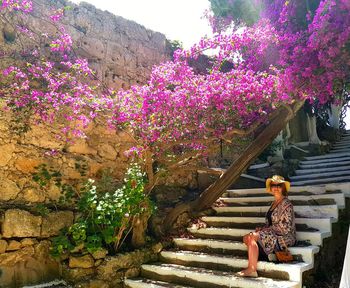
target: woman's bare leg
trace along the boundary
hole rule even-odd
[[[245,235],[243,238],[243,242],[247,245],[248,253],[248,267],[245,269],[239,272],[238,275],[243,276],[250,276],[255,273],[256,273],[257,269],[257,265],[259,253],[258,245],[257,244],[257,240],[259,236],[258,233],[252,233]]]

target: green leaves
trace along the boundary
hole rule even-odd
[[[126,173],[123,185],[118,188],[111,189],[111,177],[101,177],[100,181],[96,181],[89,179],[78,194],[82,196],[77,200],[76,206],[80,216],[72,226],[62,231],[61,235],[54,239],[53,244],[52,255],[59,255],[71,251],[76,247],[83,245],[85,251],[92,253],[102,247],[114,252],[120,247],[130,230],[134,218],[147,209],[154,210],[154,206],[149,199],[144,193],[144,189],[147,179],[145,174],[137,164],[131,164]]]

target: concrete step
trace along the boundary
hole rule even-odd
[[[346,157],[350,157],[350,152],[346,152],[344,153],[336,153],[331,155],[327,154],[316,156],[309,156],[303,158],[307,161],[314,161],[328,159],[340,158]],[[301,161],[301,163],[305,162],[306,161]]]
[[[350,138],[346,139],[340,139],[340,140],[333,143],[331,147],[342,146],[344,146],[349,145],[350,147]]]
[[[333,146],[331,147],[330,152],[340,150],[346,150],[344,151],[343,152],[346,152],[350,150],[350,144],[340,144],[342,145]],[[339,151],[340,154],[342,151]]]
[[[336,153],[338,154],[339,153],[345,153],[350,152],[350,147],[340,147],[340,148],[335,147],[331,149],[330,148],[329,155],[332,155]]]
[[[350,181],[343,181],[342,183],[332,182],[327,183],[323,183],[314,185],[305,185],[291,186],[289,193],[289,195],[298,195],[296,194],[310,196],[317,194],[321,194],[338,193],[337,189],[342,192],[346,197],[350,197]],[[243,197],[248,196],[246,197],[264,196],[268,195],[265,188],[256,188],[252,189],[230,189],[223,193],[222,197]]]
[[[226,255],[230,254],[237,255],[246,255],[247,247],[243,242],[238,241],[234,241],[211,239],[195,239],[179,238],[175,238],[174,241],[175,245],[182,250],[188,250],[192,251],[213,253]],[[305,247],[290,247],[288,248],[294,257],[300,256],[303,262],[308,263],[313,263],[314,255],[319,252],[319,247],[310,245]],[[237,253],[238,251],[243,253]]]
[[[341,154],[345,154],[343,153],[335,153],[333,154],[328,154],[324,155],[327,156],[326,158],[310,160],[304,160],[299,162],[299,165],[303,166],[304,165],[310,165],[327,163],[336,162],[341,162],[348,161],[350,160],[350,156],[343,156],[337,157]],[[335,155],[334,156],[334,157],[331,156]]]
[[[221,206],[230,207],[238,207],[259,206],[266,206],[266,205],[270,206],[271,202],[272,201],[248,201],[251,200],[245,201],[234,201],[237,199],[231,198],[220,198],[214,205],[217,207],[223,207]],[[316,206],[323,205],[331,205],[336,204],[335,200],[331,198],[325,198],[323,199],[316,199],[298,200],[300,199],[295,200],[291,200],[293,206],[301,206],[318,205]]]
[[[350,182],[350,176],[346,175],[347,176],[333,177],[328,177],[321,179],[302,180],[298,181],[293,181],[291,184],[295,186],[315,185],[318,185],[330,183],[334,183],[338,182],[341,183]]]
[[[231,256],[232,255],[222,255],[188,251],[162,251],[160,254],[160,259],[164,262],[171,264],[189,266],[193,266],[207,269],[228,271],[236,270],[238,271],[248,266],[248,260],[244,258]],[[257,267],[258,272],[260,276],[276,279],[296,281],[296,282],[301,281],[302,272],[306,271],[313,268],[312,264],[301,262],[296,262],[285,264],[278,264],[270,262],[259,261]]]
[[[265,222],[265,217],[233,217],[211,216],[206,216],[201,218],[201,220],[211,227],[224,227],[228,228],[232,227],[230,223],[250,223],[255,225],[255,227],[262,226]],[[297,225],[306,225],[321,232],[332,232],[332,224],[335,220],[332,221],[333,218],[303,218],[295,217],[295,221]]]
[[[297,203],[297,201],[303,201],[307,202],[311,204],[322,203],[322,200],[329,199],[333,199],[340,209],[345,208],[345,199],[344,195],[340,190],[336,193],[323,194],[303,195],[301,193],[296,193],[290,192],[292,193],[288,197],[293,203]],[[275,200],[273,196],[267,196],[270,194],[264,193],[268,195],[239,197],[222,197],[218,199],[219,202],[230,203],[251,203],[252,205],[256,205],[253,203],[261,203],[265,202],[269,203]],[[297,195],[297,194],[301,194],[302,195]],[[226,195],[229,196],[231,195]]]
[[[339,158],[339,161],[334,161],[325,162],[317,164],[299,164],[299,168],[302,169],[311,169],[324,168],[328,168],[341,166],[348,165],[350,164],[350,157],[344,158],[346,159]]]
[[[336,142],[345,141],[343,140],[349,139],[350,141],[350,134],[345,134],[343,135],[339,138],[338,139]]]
[[[290,179],[292,182],[302,180],[309,180],[323,178],[328,177],[328,178],[333,176],[334,177],[346,176],[350,176],[350,168],[349,170],[331,171],[321,172],[323,173],[306,174],[294,176],[291,176]]]
[[[301,169],[295,170],[295,174],[298,175],[314,174],[326,172],[345,171],[346,171],[350,170],[350,165],[346,164],[347,165],[338,165],[334,167],[317,168],[307,169]]]
[[[257,226],[261,227],[265,225],[264,224],[263,222],[258,223],[240,222],[227,222],[223,221],[213,222],[207,222],[203,221],[206,223],[201,223],[200,227],[213,227],[220,228],[218,227],[226,228],[247,229],[251,230],[255,230]],[[303,223],[301,224],[297,223],[296,226],[297,231],[320,231],[317,229],[309,226]],[[194,224],[193,227],[198,227],[198,225]],[[263,217],[258,217],[261,218]]]
[[[292,186],[291,187],[288,194],[289,196],[294,195],[299,195],[310,196],[318,194],[326,194],[339,193],[339,189],[333,188],[340,184],[336,183],[328,183],[330,184],[323,185],[309,186],[311,185],[300,186],[296,187]],[[247,197],[260,195],[265,196],[270,195],[266,190],[266,188],[252,188],[248,189],[230,189],[223,193],[223,197]],[[334,186],[333,184],[338,184]],[[350,182],[349,187],[350,189]]]
[[[172,283],[161,281],[152,280],[144,278],[135,278],[133,279],[125,279],[124,282],[124,287],[127,288],[193,288],[193,286],[187,286],[179,285]]]
[[[300,216],[312,218],[323,218],[332,217],[338,220],[338,208],[336,204],[332,205],[308,206],[294,206],[294,212]],[[269,206],[252,206],[248,207],[212,207],[217,213],[217,215],[228,216],[229,213],[234,212],[256,212],[265,213],[269,210]]]
[[[191,285],[202,288],[206,287],[215,288],[223,287],[234,288],[294,288],[300,287],[299,282],[269,279],[262,277],[254,278],[240,277],[231,272],[227,272],[191,267],[187,267],[179,265],[169,264],[163,264],[155,265],[143,264],[141,271],[142,275],[155,279],[164,281],[169,279],[173,279],[179,284]]]
[[[332,148],[348,147],[350,147],[350,140],[346,141],[341,141],[336,143],[332,145]]]
[[[235,240],[242,241],[241,237],[242,237],[252,231],[251,229],[247,229],[225,228],[187,228],[188,231],[196,237],[205,238],[218,239]],[[297,240],[300,241],[307,242],[313,245],[317,245],[321,246],[324,238],[330,237],[332,233],[328,232],[313,232],[297,231],[296,236]]]

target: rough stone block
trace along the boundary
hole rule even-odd
[[[58,212],[53,212],[42,218],[42,227],[41,236],[44,237],[49,237],[53,236],[58,235],[60,230],[65,227],[72,226],[74,217],[73,212],[69,211],[60,211]]]
[[[117,156],[117,152],[115,150],[111,145],[107,144],[103,144],[99,146],[98,155],[108,160],[115,160]]]
[[[64,266],[62,270],[62,278],[69,282],[76,282],[81,281],[81,280],[90,276],[94,275],[95,271],[95,269],[93,268],[71,268]]]
[[[15,162],[15,168],[24,173],[28,174],[34,172],[35,172],[36,168],[34,168],[38,166],[43,163],[42,162],[42,161],[38,159],[32,159],[23,157],[19,157]]]
[[[17,186],[15,182],[2,178],[0,178],[0,201],[8,201],[16,198],[20,191],[19,187]]]
[[[74,144],[68,147],[67,151],[71,153],[84,154],[96,155],[97,153],[98,152],[94,149],[88,146],[88,145],[85,140],[80,139],[75,141]]]
[[[12,155],[15,149],[15,145],[12,143],[8,144],[2,145],[0,147],[0,166],[6,166],[12,157]]]
[[[93,253],[92,254],[93,258],[96,260],[105,258],[108,253],[109,252],[105,249],[100,249],[98,250]]]
[[[8,244],[6,240],[0,240],[0,254],[6,253],[5,252],[7,248]]]
[[[15,209],[10,209],[5,212],[4,216],[4,220],[2,224],[3,238],[22,237],[20,238],[28,237],[40,237],[41,233],[41,228],[42,220],[41,216],[35,216],[28,212],[23,210]]]
[[[158,257],[156,253],[152,249],[145,249],[139,250],[129,253],[122,254],[112,257],[107,257],[103,263],[97,268],[97,274],[99,279],[108,280],[113,278],[117,279],[119,274],[125,272],[120,272],[121,270],[140,267],[141,264],[146,263],[152,261],[156,261]]]
[[[0,254],[0,266],[4,265],[5,266],[12,266],[16,264],[17,263],[25,261],[29,257],[34,255],[34,248],[32,247],[26,247],[24,248],[13,252],[3,253],[5,254]]]
[[[27,202],[36,203],[40,202],[44,202],[45,200],[45,196],[40,190],[32,188],[28,188],[23,191],[23,199]]]
[[[94,267],[94,259],[89,255],[85,255],[80,257],[75,257],[71,256],[69,259],[69,267],[72,268],[90,268]]]
[[[20,249],[21,247],[21,243],[18,241],[14,240],[10,240],[7,247],[6,251],[15,251]]]
[[[23,247],[32,246],[38,243],[38,240],[34,238],[26,238],[22,240],[21,241],[21,246]]]

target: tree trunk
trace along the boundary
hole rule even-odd
[[[163,231],[168,231],[174,222],[180,214],[185,212],[193,214],[201,211],[212,206],[212,205],[229,187],[233,183],[239,178],[243,171],[247,169],[249,166],[276,137],[289,121],[294,117],[296,112],[301,108],[304,102],[301,101],[294,104],[292,108],[284,106],[280,107],[276,112],[270,122],[251,144],[247,148],[241,156],[235,160],[222,176],[202,193],[199,198],[192,202],[182,204],[176,207],[168,214],[163,223]]]
[[[149,211],[146,211],[135,218],[132,224],[133,227],[132,232],[132,236],[131,243],[134,248],[140,248],[144,246],[146,242],[145,234],[150,216],[151,216]]]
[[[342,106],[340,105],[331,104],[330,110],[328,110],[329,119],[329,123],[332,128],[339,129],[340,125],[340,118]]]
[[[316,123],[316,116],[312,116],[306,115],[307,119],[307,129],[309,141],[310,144],[315,144],[319,145],[321,144],[321,140],[319,138],[317,134]]]

